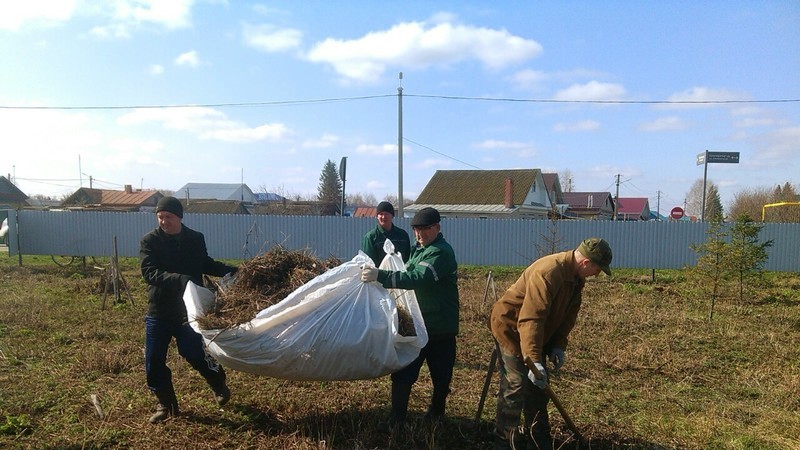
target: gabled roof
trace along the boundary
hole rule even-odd
[[[552,203],[555,204],[563,203],[563,193],[559,177],[557,173],[542,173],[543,180],[548,193],[553,194],[551,200]]]
[[[623,219],[650,220],[649,198],[625,198],[621,197],[617,199],[617,215],[622,217]]]
[[[611,203],[613,204],[613,199],[611,196],[610,192],[565,192],[563,194],[564,202],[570,205],[570,209],[583,208],[598,209],[603,207],[607,200],[611,199]]]
[[[24,193],[18,188],[9,180],[5,176],[0,176],[0,201],[4,202],[15,203],[24,203],[28,196]]]
[[[282,196],[275,193],[267,192],[262,193],[255,193],[253,194],[255,201],[260,203],[263,202],[282,202],[286,200],[286,198]]]
[[[190,200],[188,203],[184,200],[180,200],[184,208],[184,213],[227,214],[250,214],[250,213],[241,201],[227,200],[223,201],[215,200]]]
[[[353,213],[353,217],[377,217],[377,207],[357,207]]]
[[[189,199],[190,201],[194,199],[219,200],[236,200],[243,201],[247,203],[255,203],[255,198],[253,192],[246,184],[238,183],[188,183],[174,193],[174,197],[183,200]]]
[[[127,185],[126,189],[122,191],[88,188],[80,188],[66,199],[62,202],[62,206],[84,206],[91,205],[117,208],[118,207],[128,207],[155,206],[163,194],[159,191],[145,190],[147,191],[133,190]]]
[[[465,205],[501,205],[505,204],[506,180],[511,178],[513,186],[512,202],[515,206],[523,203],[531,187],[536,182],[536,176],[540,173],[539,169],[513,169],[509,170],[437,170],[416,200],[414,204]]]

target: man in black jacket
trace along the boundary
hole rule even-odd
[[[203,287],[203,274],[221,276],[235,272],[236,268],[214,260],[208,254],[203,234],[193,230],[182,224],[183,210],[180,201],[167,195],[159,201],[156,210],[158,227],[144,236],[140,243],[140,259],[142,276],[148,285],[148,311],[146,317],[145,367],[147,384],[158,400],[157,411],[150,418],[150,423],[157,423],[179,414],[178,402],[173,388],[171,372],[166,363],[168,348],[174,336],[179,354],[187,360],[191,366],[201,374],[213,389],[215,399],[219,406],[226,404],[230,398],[224,370],[205,350],[201,335],[194,331],[188,323],[187,312],[182,297],[188,281]]]

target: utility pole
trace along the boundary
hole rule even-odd
[[[660,202],[661,190],[657,191],[657,220],[661,221],[660,220],[661,215],[660,214]]]
[[[404,211],[403,186],[403,123],[402,100],[402,90],[403,92],[402,83],[403,75],[401,71],[399,74],[398,99],[398,207],[399,217],[404,217],[403,209]]]
[[[616,191],[614,203],[614,209],[613,207],[614,215],[613,219],[614,221],[618,220],[617,218],[618,214],[618,210],[619,194],[620,174],[616,174]]]

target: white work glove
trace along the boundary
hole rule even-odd
[[[560,348],[554,347],[550,352],[549,359],[554,366],[554,370],[557,371],[562,367],[565,361],[565,354],[564,350]]]
[[[377,280],[378,274],[378,269],[373,267],[366,267],[362,269],[361,276],[361,282],[372,282]]]
[[[544,390],[547,386],[547,373],[544,367],[540,362],[533,363],[541,376],[541,378],[536,378],[535,374],[529,369],[528,377],[533,384],[537,387]]]

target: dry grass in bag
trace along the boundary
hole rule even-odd
[[[239,266],[233,285],[223,290],[217,286],[215,307],[196,320],[202,329],[226,329],[251,320],[260,311],[279,302],[301,286],[330,269],[341,264],[339,260],[332,257],[323,261],[304,251],[288,251],[277,245],[266,253],[246,261]]]

